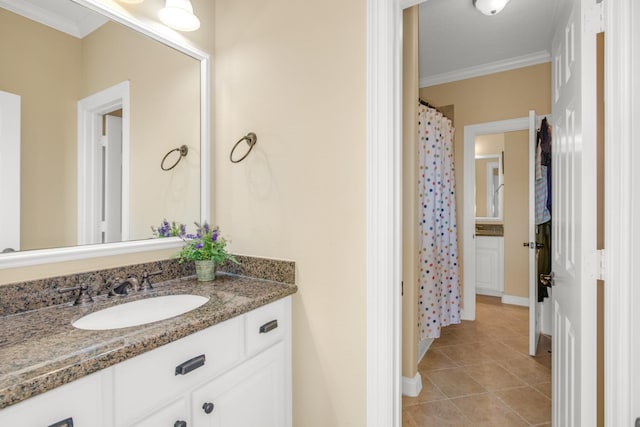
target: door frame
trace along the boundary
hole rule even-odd
[[[605,425],[617,426],[634,425],[635,419],[640,416],[640,374],[637,361],[640,354],[640,340],[632,325],[637,325],[640,320],[637,308],[640,303],[640,297],[633,284],[640,280],[637,243],[640,238],[640,227],[637,222],[640,197],[638,186],[640,176],[637,167],[640,157],[636,142],[640,136],[640,126],[632,119],[640,107],[639,49],[640,33],[635,20],[640,19],[640,10],[635,0],[604,0],[605,56],[605,252],[604,286],[605,292],[605,404]]]
[[[129,232],[129,197],[130,151],[130,81],[125,81],[84,98],[78,102],[78,230],[78,245],[100,243],[100,230],[101,216],[98,210],[99,203],[97,199],[102,194],[99,173],[102,169],[100,152],[102,139],[103,115],[118,109],[122,108],[122,216],[122,241],[128,240]]]
[[[402,9],[421,3],[416,0],[367,0],[367,117],[366,130],[367,198],[366,333],[367,341],[366,394],[367,427],[401,427],[401,349],[400,340],[401,316],[400,293],[402,248],[401,243],[401,132],[402,116],[401,95]],[[640,39],[634,20],[640,13],[631,0],[604,0],[607,33],[605,67],[606,141],[616,141],[615,148],[606,143],[605,200],[605,221],[608,267],[605,273],[605,366],[605,424],[610,425],[631,425],[640,407],[640,402],[631,400],[632,392],[640,400],[638,372],[634,370],[632,353],[640,344],[631,333],[632,322],[638,323],[638,311],[631,308],[640,305],[640,296],[632,291],[632,284],[640,280],[640,266],[633,264],[634,243],[640,240],[640,225],[633,221],[632,203],[638,203],[640,197],[629,183],[640,172],[632,167],[640,163],[640,152],[634,149],[634,140],[640,139],[640,126],[632,123],[632,113],[640,109],[640,83],[637,72],[640,65],[631,39]]]

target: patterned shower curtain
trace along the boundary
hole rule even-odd
[[[420,104],[419,109],[418,143],[419,165],[418,179],[420,232],[419,245],[419,303],[418,326],[420,340],[439,337],[441,328],[448,325],[460,322],[460,291],[456,217],[453,138],[454,132],[451,121],[436,110]]]

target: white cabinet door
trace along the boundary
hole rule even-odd
[[[64,385],[53,390],[18,403],[0,411],[0,426],[14,427],[46,427],[50,426],[63,427],[71,426],[80,427],[86,426],[97,427],[107,427],[106,416],[103,405],[103,384],[110,371],[107,369]]]
[[[282,341],[217,379],[195,391],[192,395],[192,417],[195,427],[282,427],[287,425],[286,404],[285,345]]]
[[[496,296],[502,296],[504,289],[504,256],[503,249],[504,241],[503,237],[476,236],[476,294]]]
[[[151,415],[133,425],[132,427],[191,427],[192,425],[189,419],[189,405],[186,397],[178,400],[168,405],[161,409],[156,411]]]

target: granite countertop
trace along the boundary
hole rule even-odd
[[[135,293],[125,297],[112,297],[100,296],[88,307],[73,306],[68,303],[1,317],[0,340],[0,408],[3,408],[133,357],[269,303],[295,293],[297,289],[296,285],[219,272],[215,282],[197,282],[194,277],[171,280],[155,284],[153,290]],[[120,303],[124,303],[147,297],[172,294],[191,294],[209,297],[209,301],[200,307],[182,315],[149,324],[114,330],[100,331],[78,330],[70,323],[87,314]]]

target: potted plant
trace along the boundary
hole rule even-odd
[[[215,280],[215,274],[218,266],[228,259],[233,262],[238,263],[234,256],[226,251],[227,240],[222,236],[218,227],[211,227],[205,221],[202,225],[195,223],[197,230],[195,235],[192,234],[180,235],[186,243],[178,255],[179,263],[186,261],[194,261],[196,268],[197,277],[199,281],[210,281]]]
[[[150,226],[153,233],[153,236],[158,238],[165,237],[184,237],[186,234],[186,225],[172,221],[171,223],[165,218],[161,223],[159,227]]]

